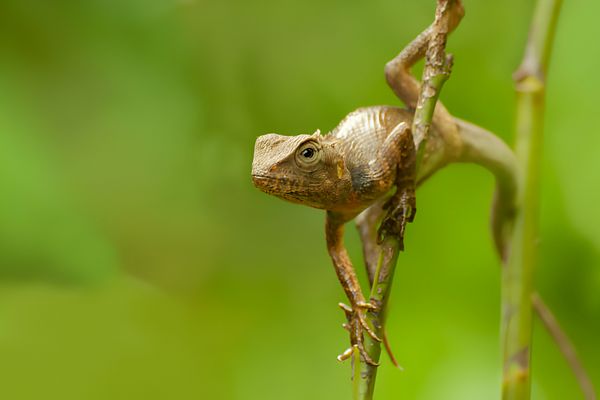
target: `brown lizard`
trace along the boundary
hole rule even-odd
[[[437,170],[451,162],[471,162],[484,166],[496,176],[498,183],[492,221],[492,228],[497,249],[502,259],[507,256],[506,231],[510,226],[504,223],[514,213],[515,169],[517,164],[509,147],[493,134],[475,125],[453,117],[439,101],[436,107],[430,136],[422,162],[415,172],[415,149],[409,128],[420,91],[420,84],[410,73],[410,68],[424,56],[433,31],[431,25],[412,42],[396,57],[386,65],[385,74],[387,82],[398,97],[404,102],[406,109],[384,106],[361,108],[351,113],[335,128],[323,137],[318,130],[312,135],[285,136],[270,133],[259,137],[256,142],[252,170],[253,182],[260,190],[292,202],[326,210],[326,232],[327,246],[339,279],[350,302],[350,306],[339,304],[346,313],[352,346],[356,346],[367,363],[377,365],[368,355],[363,346],[363,332],[367,333],[376,340],[380,340],[367,323],[366,312],[376,307],[365,299],[343,242],[343,225],[355,217],[362,242],[364,256],[370,283],[372,284],[379,252],[378,240],[384,234],[395,234],[402,240],[406,223],[412,221],[416,210],[414,188],[422,183]],[[538,294],[533,293],[533,303],[535,310],[558,343],[561,350],[572,363],[578,364],[571,344]],[[453,17],[449,31],[454,30],[464,13],[460,2],[456,1],[452,9]],[[351,356],[351,348],[337,358],[341,360]],[[396,193],[389,195],[395,185]],[[389,210],[384,218],[383,209]]]
[[[377,240],[390,233],[400,238],[401,248],[406,223],[412,221],[416,212],[415,195],[415,146],[409,127],[418,95],[419,85],[409,72],[410,67],[423,56],[431,34],[431,27],[420,35],[386,67],[386,76],[389,84],[405,103],[409,109],[383,106],[361,108],[348,115],[338,126],[324,137],[318,131],[311,135],[284,136],[275,134],[262,135],[256,141],[252,171],[253,182],[261,190],[289,201],[326,210],[326,233],[327,247],[339,279],[350,302],[350,306],[339,304],[347,314],[351,345],[357,347],[366,362],[376,365],[366,352],[363,343],[363,331],[377,341],[381,340],[367,324],[366,312],[375,308],[364,296],[343,242],[344,224],[364,212],[357,220],[370,282],[372,283],[378,254]],[[434,116],[434,136],[455,145],[460,142],[453,118],[443,109]],[[438,146],[431,140],[429,147],[448,154],[454,153],[450,146]],[[462,8],[457,7],[454,28],[462,15]],[[435,167],[429,168],[427,176],[446,162],[437,162]],[[347,351],[337,358],[346,359],[351,353]],[[383,209],[389,210],[380,224]],[[396,190],[393,195],[388,196],[394,186]],[[381,224],[377,233],[375,227]]]
[[[339,279],[350,302],[350,307],[341,305],[347,312],[352,346],[356,345],[367,362],[375,364],[365,351],[363,344],[363,330],[376,340],[380,340],[367,323],[365,312],[375,307],[365,299],[343,242],[343,225],[387,194],[395,184],[397,191],[386,204],[390,217],[381,224],[380,234],[394,234],[402,237],[406,222],[412,221],[415,211],[415,147],[407,123],[412,115],[408,111],[391,107],[371,107],[359,109],[349,115],[328,135],[322,137],[319,131],[311,135],[301,135],[290,137],[273,134],[261,136],[256,142],[252,176],[255,185],[265,192],[293,202],[327,210],[326,225],[327,246]]]

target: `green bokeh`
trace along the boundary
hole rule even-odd
[[[299,1],[91,0],[83,1],[3,0],[0,4],[0,385],[1,399],[349,399],[350,364],[338,364],[334,357],[348,345],[337,303],[344,298],[325,250],[322,212],[268,197],[252,187],[249,175],[255,137],[270,131],[292,134],[331,129],[347,112],[364,105],[399,104],[383,80],[383,65],[431,21],[434,1]],[[485,171],[470,165],[453,165],[442,171],[418,192],[419,212],[407,235],[407,252],[401,255],[391,302],[388,332],[404,373],[383,362],[376,391],[379,398],[480,400],[499,398],[499,270],[488,232],[488,216],[494,181]],[[594,382],[600,386],[600,141],[597,125],[600,58],[597,0],[565,1],[550,70],[543,171],[541,256],[536,285],[577,345]],[[447,46],[455,56],[455,69],[441,96],[452,113],[481,124],[512,142],[513,111],[512,73],[521,57],[533,2],[510,0],[501,2],[466,1],[467,16]],[[582,398],[570,371],[541,325],[535,324],[533,398],[553,400]],[[352,229],[347,236],[350,253],[360,268],[360,247]]]

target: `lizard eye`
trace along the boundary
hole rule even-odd
[[[309,159],[313,158],[315,154],[315,150],[314,149],[309,147],[310,148],[306,148],[301,152],[301,156],[307,159]]]
[[[314,165],[320,160],[320,153],[319,149],[318,144],[312,141],[308,141],[299,147],[296,153],[296,158],[298,165],[307,167]]]

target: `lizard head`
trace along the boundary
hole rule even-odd
[[[344,193],[348,193],[351,185],[350,175],[344,163],[343,157],[335,147],[336,145],[321,135],[319,130],[312,135],[285,136],[276,134],[266,134],[256,139],[252,169],[252,179],[255,186],[264,192],[292,202],[306,205],[322,209],[329,209],[336,204]]]

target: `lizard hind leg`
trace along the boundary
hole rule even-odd
[[[415,109],[420,91],[420,83],[411,75],[410,70],[413,65],[425,56],[429,42],[434,34],[433,26],[429,26],[410,43],[393,59],[386,64],[385,71],[386,81],[390,87],[398,97],[410,109]],[[457,26],[464,15],[464,10],[461,2],[457,0],[452,5],[452,17],[450,21],[449,31],[453,31]]]
[[[408,109],[414,111],[416,109],[421,89],[420,83],[411,73],[411,67],[425,56],[430,41],[434,34],[433,24],[422,32],[395,57],[385,65],[385,75],[387,83],[392,90]],[[460,152],[461,144],[456,124],[451,115],[442,103],[438,100],[432,119],[434,129],[429,132],[430,137],[435,137],[443,142],[443,149],[449,158],[454,158]],[[449,32],[455,29],[464,15],[464,11],[461,1],[457,0],[451,3],[451,14]],[[441,166],[435,166],[418,172],[420,176],[428,176]]]

